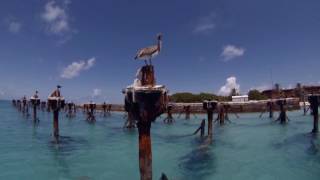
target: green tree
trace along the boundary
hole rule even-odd
[[[224,96],[218,96],[214,94],[210,93],[205,93],[203,92],[199,94],[194,94],[187,92],[180,92],[182,93],[177,93],[173,94],[169,97],[171,102],[189,103],[199,102],[203,102],[205,100],[210,100],[225,101],[229,100],[228,97]]]
[[[249,100],[264,100],[268,98],[259,91],[255,89],[254,90],[250,90],[248,94]]]

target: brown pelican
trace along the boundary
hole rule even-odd
[[[158,34],[157,37],[157,41],[158,39],[157,45],[155,45],[140,49],[137,53],[135,57],[135,59],[137,59],[144,60],[147,65],[147,60],[149,60],[151,66],[151,59],[156,56],[158,55],[161,50],[162,42],[162,34]]]

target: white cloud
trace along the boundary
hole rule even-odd
[[[196,33],[207,33],[213,30],[216,26],[216,24],[214,22],[215,14],[213,13],[208,14],[210,15],[200,18],[196,24],[196,26],[194,28],[193,32]]]
[[[273,88],[271,84],[264,83],[266,84],[261,84],[261,85],[250,88],[250,90],[256,90],[260,91],[260,92],[265,90],[272,89]]]
[[[20,32],[22,27],[22,23],[19,21],[13,16],[9,16],[4,18],[4,22],[6,26],[8,31],[14,34],[18,33]]]
[[[195,27],[194,31],[195,33],[206,32],[211,30],[215,28],[215,24],[213,23],[207,23],[203,24],[199,24]]]
[[[20,22],[16,21],[12,21],[8,23],[8,30],[12,33],[16,33],[20,32],[22,25]]]
[[[223,48],[223,52],[221,54],[222,58],[223,56],[224,61],[228,61],[235,58],[243,56],[246,50],[244,48],[233,46],[235,45],[228,45]]]
[[[95,59],[94,57],[87,60],[88,61],[81,60],[77,62],[74,62],[69,65],[65,68],[63,70],[62,74],[59,76],[66,79],[71,79],[75,77],[79,76],[80,72],[86,70],[90,69],[95,63]]]
[[[46,22],[48,31],[49,32],[53,34],[60,35],[67,33],[71,31],[71,29],[69,21],[69,17],[67,13],[67,7],[70,2],[71,1],[64,1],[64,2],[63,6],[59,6],[55,1],[50,1],[45,5],[44,9],[45,9],[41,16],[44,21]]]
[[[241,85],[237,84],[236,79],[236,77],[232,76],[226,79],[226,84],[221,87],[218,93],[220,95],[226,96],[230,95],[230,94],[232,90],[232,89],[236,89],[236,90],[238,94],[240,90],[240,86]]]
[[[101,96],[102,92],[102,90],[97,88],[95,88],[94,90],[93,88],[92,98],[96,98]]]

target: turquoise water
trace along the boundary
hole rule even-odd
[[[297,111],[287,114],[291,120],[288,125],[284,126],[271,122],[268,118],[258,119],[259,114],[240,114],[240,120],[230,114],[232,123],[221,127],[216,124],[214,128],[214,142],[208,146],[201,146],[204,142],[197,136],[188,136],[199,126],[202,116],[198,115],[191,120],[177,119],[173,125],[164,125],[160,117],[152,126],[153,166],[153,177],[158,180],[162,172],[166,173],[169,179],[182,180],[194,179],[201,180],[263,180],[284,179],[299,180],[303,179],[316,180],[320,179],[320,140],[307,134],[312,130],[312,116],[302,116],[302,112]],[[13,180],[29,179],[36,180],[50,179],[54,180],[59,179],[139,179],[138,156],[138,137],[137,130],[130,131],[122,129],[124,121],[122,113],[112,113],[112,117],[106,118],[98,116],[96,124],[88,124],[80,111],[75,119],[67,119],[63,113],[60,119],[60,134],[63,138],[63,143],[59,146],[51,144],[52,120],[52,115],[46,112],[39,112],[40,124],[36,126],[33,125],[31,118],[26,118],[11,106],[10,102],[0,101],[0,179]]]

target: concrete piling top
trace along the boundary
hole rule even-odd
[[[218,104],[218,101],[209,101],[205,100],[207,101],[203,101],[203,109],[208,110],[212,110],[216,108]]]

